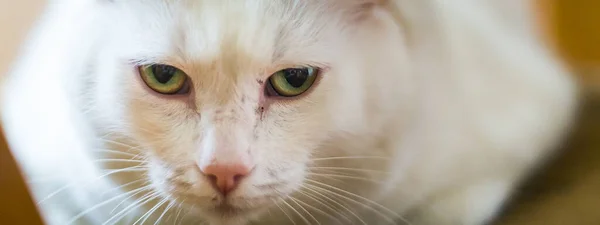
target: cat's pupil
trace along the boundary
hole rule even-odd
[[[171,66],[163,65],[153,65],[152,67],[152,71],[157,81],[163,84],[165,84],[170,80],[171,80],[177,71],[177,69]]]
[[[299,88],[300,87],[307,81],[309,74],[309,73],[308,69],[288,69],[283,71],[286,79],[289,84],[295,88]]]

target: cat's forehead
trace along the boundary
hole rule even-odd
[[[280,60],[285,61],[289,53],[293,53],[294,57],[303,58],[316,57],[312,54],[321,47],[316,45],[327,23],[331,23],[333,16],[327,14],[327,7],[317,1],[283,1],[261,0],[250,1],[226,0],[185,0],[175,1],[147,0],[145,1],[130,1],[121,5],[129,11],[127,17],[134,22],[130,25],[145,43],[144,50],[150,54],[155,54],[157,58],[165,55],[185,58],[185,60],[206,61],[221,59],[247,61],[251,59],[257,62],[267,63]]]

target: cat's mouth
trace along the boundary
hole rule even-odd
[[[209,210],[211,213],[216,214],[223,216],[237,216],[241,214],[247,213],[250,209],[238,207],[225,202],[220,204],[216,205]]]
[[[229,222],[225,222],[222,220],[245,220],[261,213],[260,207],[242,207],[238,206],[228,203],[221,203],[213,206],[209,208],[204,208],[203,213],[209,221],[213,220],[218,221],[222,224],[230,224]]]

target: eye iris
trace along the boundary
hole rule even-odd
[[[177,69],[171,66],[163,65],[153,65],[152,68],[151,68],[155,78],[158,82],[162,84],[166,84],[168,82],[173,78],[177,71]]]
[[[283,71],[285,79],[291,86],[295,88],[299,88],[303,86],[307,80],[309,75],[309,73],[308,69],[288,69]]]
[[[275,96],[292,97],[297,96],[307,91],[315,83],[316,77],[318,73],[318,69],[311,67],[302,67],[298,68],[290,68],[279,71],[275,73],[269,78],[269,82],[266,88],[266,94],[271,96]]]
[[[187,76],[184,72],[177,68],[169,65],[161,64],[153,64],[151,65],[139,66],[138,68],[140,75],[142,79],[148,87],[157,92],[161,94],[184,94],[188,93],[190,89],[189,80]]]

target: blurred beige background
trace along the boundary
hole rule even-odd
[[[39,0],[16,0],[14,1],[8,1],[4,2],[3,7],[0,7],[0,28],[2,31],[0,37],[0,73],[5,74],[9,67],[14,57],[15,52],[17,52],[24,38],[29,30],[31,25],[42,9],[45,5],[45,1]]]
[[[3,136],[0,139],[0,224],[6,225],[10,224],[19,225],[41,225],[41,219],[37,214],[35,206],[28,193],[24,181],[21,177],[17,167],[6,146]],[[3,5],[0,10],[0,83],[9,69],[15,55],[28,32],[31,25],[44,6],[45,1],[39,0],[14,0],[16,1],[5,0]]]

